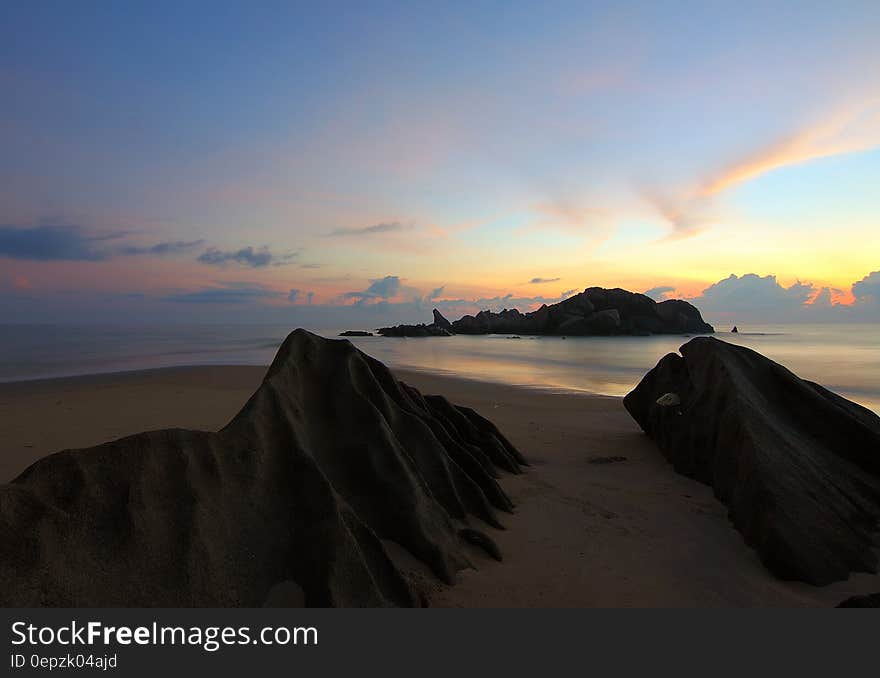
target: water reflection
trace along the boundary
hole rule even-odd
[[[446,338],[392,339],[377,337],[358,338],[354,341],[364,350],[390,365],[518,385],[568,391],[580,391],[619,396],[626,394],[663,355],[676,350],[690,338],[682,336],[626,337],[523,337],[519,339],[494,336],[459,336]],[[866,324],[846,326],[811,325],[797,326],[760,326],[749,332],[715,334],[716,338],[749,347],[783,364],[801,377],[815,381],[880,413],[880,325]]]
[[[553,337],[458,336],[445,338],[400,339],[376,337],[352,338],[356,345],[390,366],[449,374],[476,379],[555,390],[588,392],[619,396],[628,392],[663,355],[677,350],[689,337],[682,336],[628,337]],[[0,328],[0,381],[5,381],[184,365],[225,364],[268,364],[291,327],[278,325],[118,326],[45,326],[9,325]],[[880,324],[854,325],[804,325],[751,327],[736,334],[718,333],[715,337],[750,347],[779,362],[804,378],[811,379],[880,413]],[[325,336],[336,337],[339,329],[318,331]]]

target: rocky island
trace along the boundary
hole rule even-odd
[[[416,337],[439,336],[453,336],[452,325],[437,309],[433,310],[434,321],[430,324],[407,325],[405,324],[389,327],[381,328],[377,330],[378,334],[389,337]]]
[[[533,312],[523,313],[516,309],[505,309],[497,313],[487,310],[481,311],[474,316],[468,315],[450,323],[438,310],[434,309],[434,321],[428,325],[401,325],[377,329],[381,336],[398,337],[449,336],[453,334],[500,334],[582,336],[603,335],[703,334],[714,333],[713,327],[704,321],[697,308],[684,300],[669,300],[657,303],[648,296],[618,288],[610,289],[591,287],[556,304],[542,306]]]

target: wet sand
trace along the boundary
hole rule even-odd
[[[855,593],[880,591],[880,575],[858,575],[824,588],[779,581],[770,575],[728,522],[725,509],[707,487],[676,474],[625,411],[619,398],[554,393],[400,370],[397,375],[426,393],[442,393],[455,403],[471,406],[495,422],[533,464],[522,476],[505,475],[501,484],[517,505],[515,514],[501,516],[508,530],[487,529],[500,545],[505,561],[498,563],[474,548],[471,553],[475,569],[461,571],[456,586],[443,586],[407,553],[389,544],[394,559],[427,586],[432,605],[458,607],[830,606]],[[0,483],[13,478],[35,460],[60,449],[90,446],[145,430],[174,427],[216,430],[228,422],[262,381],[264,367],[223,367],[177,368],[0,385]]]

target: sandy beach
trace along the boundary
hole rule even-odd
[[[770,575],[728,522],[725,509],[708,487],[676,474],[627,413],[619,398],[553,393],[422,373],[397,371],[399,377],[424,392],[442,394],[455,403],[470,406],[494,422],[533,464],[523,476],[504,475],[502,485],[517,506],[514,515],[501,515],[506,531],[485,527],[500,546],[505,560],[496,563],[476,548],[468,549],[476,569],[461,571],[457,585],[444,586],[403,549],[387,544],[397,564],[427,585],[432,605],[446,607],[588,607],[719,606],[830,606],[853,594],[880,591],[879,576],[858,575],[824,588],[780,581]],[[61,449],[91,446],[140,431],[176,427],[215,430],[228,423],[259,384],[266,369],[259,367],[192,367],[0,384],[0,481],[10,481],[36,459]]]

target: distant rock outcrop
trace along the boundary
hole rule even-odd
[[[462,544],[469,541],[499,555],[491,539],[468,523],[471,515],[500,528],[495,510],[510,511],[511,503],[496,481],[498,467],[516,473],[525,461],[495,426],[472,410],[454,405],[439,396],[426,396],[397,380],[384,365],[355,349],[349,341],[324,339],[299,329],[286,338],[263,382],[237,416],[218,433],[174,429],[143,433],[87,449],[64,451],[41,459],[0,490],[0,596],[1,606],[258,606],[293,590],[306,605],[331,606],[419,605],[420,593],[388,556],[383,540],[401,545],[448,583],[469,562]]]
[[[372,332],[367,331],[347,330],[339,334],[340,337],[369,337],[374,336]]]
[[[516,309],[505,309],[497,313],[485,309],[474,316],[468,315],[450,323],[435,309],[433,325],[403,325],[377,330],[383,336],[432,336],[431,329],[444,330],[457,334],[580,335],[628,335],[713,333],[712,326],[704,322],[699,311],[689,303],[681,300],[669,300],[658,303],[646,296],[620,289],[608,289],[593,287],[556,304],[542,306],[538,310],[524,314]]]
[[[436,308],[432,310],[433,316],[433,325],[436,327],[448,330],[453,329],[451,324]]]
[[[877,572],[876,535],[880,513],[880,416],[813,383],[799,378],[784,367],[747,348],[703,336],[687,342],[677,354],[667,354],[623,401],[627,409],[679,472],[712,486],[717,497],[728,506],[730,519],[772,572],[781,578],[821,585],[848,578],[850,572]]]
[[[391,337],[418,337],[441,336],[452,336],[451,325],[447,319],[436,309],[433,310],[434,320],[432,324],[405,325],[405,324],[392,327],[379,328],[377,331],[379,335]]]

